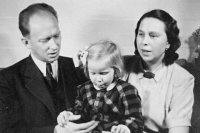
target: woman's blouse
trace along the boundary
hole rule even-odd
[[[143,77],[143,71],[133,71],[136,70],[141,70],[142,66],[139,60],[137,64],[132,63],[132,67],[141,67],[139,68],[135,68],[130,71],[129,70],[130,74],[127,78],[128,82],[134,85],[138,90],[142,103],[142,115],[143,113],[145,127],[154,131],[158,131],[161,129],[171,128],[181,126],[190,126],[191,115],[192,113],[192,108],[194,100],[193,92],[194,82],[194,77],[185,70],[185,69],[174,63],[174,64],[167,66],[164,65],[158,69],[155,73],[155,78],[150,79]],[[135,61],[137,60],[132,60]]]

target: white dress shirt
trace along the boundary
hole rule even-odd
[[[46,62],[44,62],[40,60],[33,56],[33,54],[31,54],[31,56],[34,62],[39,69],[42,73],[45,78],[46,76]],[[58,82],[58,61],[57,60],[52,63],[50,63],[52,67],[53,75],[52,75],[54,79],[56,79]]]

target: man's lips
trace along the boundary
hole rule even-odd
[[[55,53],[49,53],[49,56],[52,57],[56,57],[57,56],[57,52],[53,52]]]

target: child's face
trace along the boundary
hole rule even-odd
[[[95,61],[93,60],[88,60],[88,67],[89,77],[92,83],[97,87],[101,89],[105,89],[106,88],[113,82],[114,76],[114,69],[106,65],[106,59],[103,59]]]

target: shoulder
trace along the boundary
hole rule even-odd
[[[77,86],[77,88],[82,90],[83,89],[89,89],[93,87],[93,85],[91,81],[90,80],[86,82]]]
[[[69,57],[67,57],[59,56],[58,61],[59,65],[63,67],[63,68],[70,69],[75,69],[74,62],[73,64],[73,59]]]
[[[194,76],[187,71],[187,70],[175,63],[169,66],[168,67],[168,73],[171,77],[171,81],[175,84],[173,85],[179,86],[183,84],[192,84],[190,85],[194,84]]]
[[[137,71],[135,69],[137,68],[134,66],[138,66],[139,63],[141,58],[139,57],[141,56],[135,55],[124,55],[123,58],[125,70],[128,72],[133,71]]]
[[[88,90],[89,90],[93,88],[93,85],[91,81],[90,80],[86,82],[77,86],[77,90],[81,93],[85,93],[87,89]]]
[[[26,61],[28,57],[26,58],[25,58],[14,64],[5,68],[0,71],[0,75],[5,75],[3,76],[10,75],[14,75],[23,71],[24,71],[26,63]]]
[[[189,73],[186,69],[175,63],[171,65],[170,64],[169,69],[173,72],[173,76],[179,79],[183,79],[194,78],[192,74]]]
[[[73,59],[69,57],[59,56],[58,61],[61,61],[63,63],[73,63]]]
[[[118,82],[117,86],[116,86],[119,92],[120,91],[131,93],[137,93],[137,91],[136,87],[127,82],[120,79],[119,78]]]

